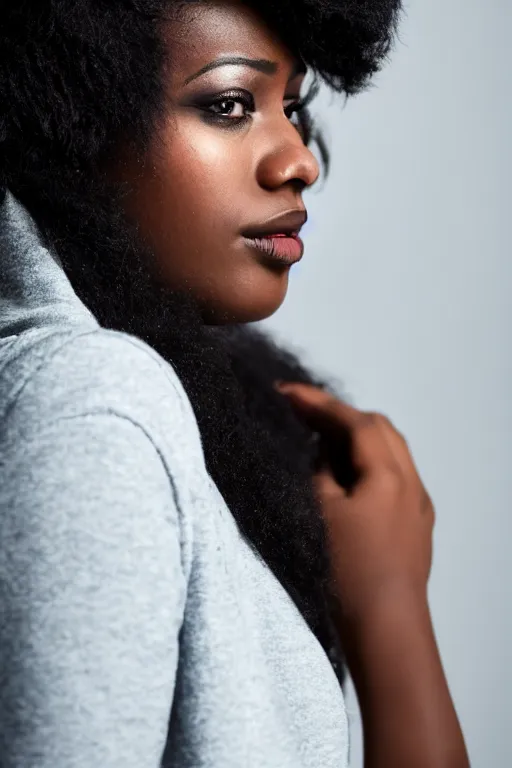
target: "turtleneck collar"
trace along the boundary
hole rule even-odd
[[[19,335],[31,330],[59,326],[81,326],[98,327],[98,322],[76,294],[56,254],[43,245],[42,237],[33,218],[17,198],[7,188],[4,199],[0,203],[0,339]]]

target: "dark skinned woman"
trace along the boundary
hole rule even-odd
[[[389,51],[399,15],[399,0],[268,2],[166,2],[162,0],[10,0],[3,4],[0,32],[0,369],[2,373],[0,451],[0,751],[2,768],[342,768],[348,765],[349,733],[342,686],[348,666],[361,701],[367,768],[464,768],[468,760],[433,636],[426,595],[431,554],[432,506],[402,437],[383,416],[359,412],[250,323],[270,316],[285,300],[291,266],[302,257],[301,228],[306,218],[304,194],[320,172],[309,145],[315,140],[325,161],[327,151],[308,114],[303,82],[308,73],[346,95],[364,88]]]

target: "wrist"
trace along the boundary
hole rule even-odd
[[[347,656],[348,666],[365,663],[366,656],[374,657],[374,652],[386,645],[395,644],[407,652],[420,642],[423,646],[436,648],[426,588],[416,587],[404,584],[394,584],[384,586],[369,599],[356,608],[340,605],[336,618],[336,622]]]

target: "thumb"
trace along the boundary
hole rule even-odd
[[[330,498],[334,496],[339,497],[340,495],[344,497],[347,495],[345,490],[335,477],[328,455],[325,445],[321,440],[319,446],[319,453],[315,465],[313,475],[313,481],[316,491],[321,499]]]

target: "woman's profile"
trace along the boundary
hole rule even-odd
[[[469,762],[433,635],[426,593],[434,512],[403,438],[384,416],[360,412],[343,401],[335,386],[250,324],[271,316],[285,301],[290,270],[304,255],[300,232],[307,218],[304,195],[321,173],[311,143],[327,166],[329,153],[307,110],[320,79],[341,95],[354,95],[367,86],[390,52],[401,13],[399,0],[311,0],[272,2],[145,0],[9,0],[3,4],[0,38],[0,761],[1,768],[342,768],[349,765],[349,727],[342,688],[349,672],[362,706],[366,768],[464,768]]]

